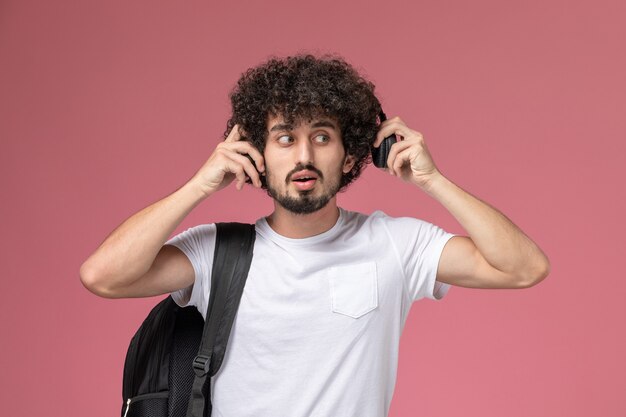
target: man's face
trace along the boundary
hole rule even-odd
[[[338,123],[330,118],[321,118],[301,122],[294,126],[286,125],[281,115],[274,117],[270,115],[268,119],[268,136],[264,152],[268,193],[285,209],[298,214],[310,214],[322,208],[339,192],[342,174],[349,172],[354,164],[354,158],[345,154]]]

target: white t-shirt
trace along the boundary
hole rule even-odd
[[[382,417],[387,415],[395,386],[400,336],[412,302],[422,298],[441,299],[450,287],[435,280],[440,255],[446,242],[455,235],[425,221],[408,217],[392,218],[379,210],[369,215],[340,209],[339,220],[330,230],[312,237],[300,239],[287,238],[275,232],[263,217],[256,222],[256,236],[252,262],[238,311],[234,322],[222,367],[212,380],[213,417],[337,417]],[[209,296],[216,229],[214,224],[203,224],[186,230],[166,242],[179,248],[189,257],[195,271],[195,284],[171,294],[180,306],[193,305],[205,316]]]

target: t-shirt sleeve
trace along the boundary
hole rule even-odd
[[[202,315],[205,316],[207,307],[210,289],[212,267],[216,235],[216,228],[215,224],[203,224],[188,229],[176,235],[164,243],[179,248],[189,259],[193,267],[195,274],[194,284],[188,287],[172,292],[171,295],[174,301],[181,307],[190,306],[196,306]]]
[[[403,269],[406,288],[412,301],[418,300],[422,298],[429,298],[435,300],[443,298],[450,288],[449,284],[436,281],[437,270],[442,251],[448,240],[457,235],[448,232],[436,225],[420,219],[405,217],[394,218],[383,214],[392,242],[398,254]]]

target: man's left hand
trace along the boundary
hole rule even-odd
[[[398,141],[392,145],[388,158],[386,171],[390,174],[397,176],[404,181],[412,183],[423,189],[428,186],[433,177],[440,174],[432,159],[425,142],[422,134],[409,128],[398,116],[383,122],[377,134],[374,146],[378,147],[385,137],[395,134]]]

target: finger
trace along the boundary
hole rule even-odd
[[[240,140],[241,138],[240,126],[239,124],[235,124],[229,133],[227,137],[224,142],[235,142]]]
[[[223,168],[225,175],[229,173],[234,174],[236,181],[236,187],[239,191],[245,182],[246,178],[245,171],[241,163],[233,159],[227,157],[225,162]]]
[[[400,177],[402,174],[402,167],[408,162],[410,163],[414,151],[416,150],[411,148],[407,148],[402,151],[398,153],[393,163],[392,170],[394,171],[395,175]]]
[[[227,156],[237,163],[242,167],[244,173],[243,178],[243,183],[245,183],[245,174],[249,177],[253,183],[257,188],[261,188],[261,182],[259,174],[256,169],[253,165],[251,161],[245,156],[235,152],[225,151],[227,152]]]
[[[379,147],[383,140],[387,137],[393,134],[400,135],[398,136],[407,137],[410,133],[410,129],[402,122],[395,119],[387,120],[381,124],[377,133],[376,138],[374,142],[374,147]],[[400,140],[400,138],[397,139]]]
[[[240,154],[246,154],[250,155],[253,159],[256,166],[260,171],[264,171],[264,159],[262,155],[258,149],[250,142],[244,140],[244,141],[233,142],[226,145],[225,144],[225,148],[232,150]]]
[[[390,152],[387,161],[387,165],[391,170],[392,175],[395,175],[395,171],[393,169],[394,163],[396,158],[399,153],[411,146],[415,144],[407,141],[401,141],[394,143],[391,147]]]

